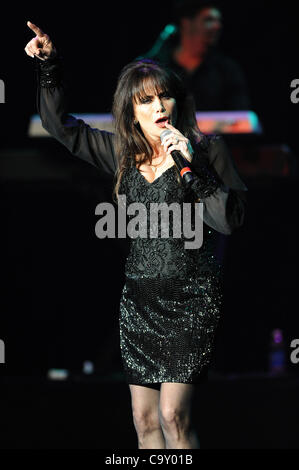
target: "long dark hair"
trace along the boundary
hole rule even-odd
[[[119,166],[115,175],[115,183],[113,193],[113,199],[117,201],[119,188],[123,172],[134,165],[140,167],[141,164],[148,161],[152,163],[153,150],[149,144],[142,131],[139,124],[134,124],[134,107],[133,105],[134,99],[137,103],[142,97],[146,95],[145,88],[151,87],[157,94],[165,92],[176,100],[177,110],[177,120],[175,126],[182,134],[190,140],[191,145],[197,143],[202,135],[198,128],[196,120],[194,103],[192,98],[187,93],[180,78],[171,70],[155,61],[148,59],[144,59],[132,62],[124,67],[120,74],[114,96],[112,112],[115,123],[116,145],[116,153],[119,159]],[[180,182],[179,175],[177,180]]]

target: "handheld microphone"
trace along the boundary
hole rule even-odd
[[[188,187],[191,184],[194,179],[194,177],[190,168],[190,162],[184,157],[180,151],[174,150],[170,153],[178,169],[183,180]],[[166,137],[171,132],[168,128],[161,133],[160,138],[163,145],[163,141]]]

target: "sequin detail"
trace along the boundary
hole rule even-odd
[[[38,77],[39,83],[41,87],[48,88],[55,87],[61,84],[62,80],[62,68],[61,66],[62,58],[59,56],[51,59],[48,59],[43,62],[36,58],[36,68],[38,73]]]
[[[221,281],[222,277],[221,267],[216,261],[214,256],[216,236],[216,232],[204,224],[203,245],[198,249],[184,249],[185,238],[140,238],[130,239],[130,248],[125,267],[126,281],[121,295],[119,320],[121,354],[127,383],[141,385],[166,382],[200,383],[202,370],[207,367],[210,361],[215,333],[219,319],[222,299]],[[121,183],[119,192],[126,195],[127,203],[142,202],[149,210],[149,204],[153,202],[170,204],[176,202],[181,205],[185,202],[194,202],[196,195],[177,181],[177,173],[172,166],[152,183],[148,182],[136,168],[125,169]],[[205,179],[197,183],[202,191],[211,194],[218,184],[213,176],[209,177],[208,171]]]
[[[201,379],[201,372],[209,364],[213,348],[214,338],[220,315],[221,301],[221,287],[218,278],[213,276],[204,276],[193,279],[182,280],[173,280],[147,279],[139,280],[127,279],[123,289],[120,307],[120,344],[123,364],[127,382],[131,384],[143,384],[169,382],[190,383],[199,383]]]

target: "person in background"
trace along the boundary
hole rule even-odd
[[[168,24],[154,45],[148,52],[138,58],[148,58],[156,60],[169,67],[181,77],[187,90],[193,95],[197,111],[250,110],[251,106],[247,83],[242,70],[236,61],[222,53],[217,47],[223,28],[223,16],[220,8],[214,1],[200,1],[199,0],[175,2],[174,13],[174,24]]]

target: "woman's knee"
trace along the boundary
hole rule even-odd
[[[186,409],[166,406],[161,408],[160,413],[160,422],[163,429],[170,431],[187,431],[190,426],[190,418]]]
[[[130,389],[132,398],[132,411],[134,424],[137,432],[144,433],[149,432],[156,429],[160,426],[159,419],[159,391],[155,390],[145,387],[134,385],[130,385]]]
[[[149,433],[154,431],[160,428],[160,422],[158,410],[150,409],[133,408],[133,421],[137,432],[143,434]]]
[[[191,409],[192,399],[194,395],[194,386],[191,384],[164,383],[162,386],[160,401],[160,421],[163,429],[170,431],[180,430],[181,431],[188,430],[191,425]]]

